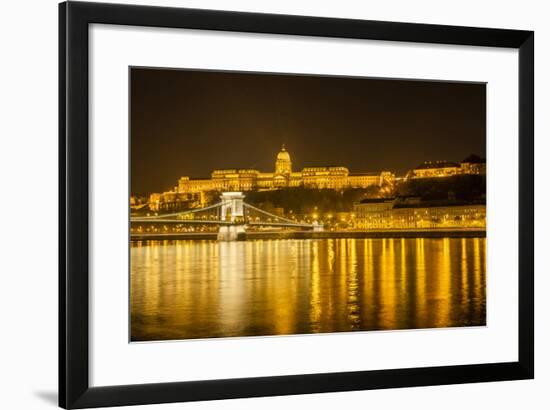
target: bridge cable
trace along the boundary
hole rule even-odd
[[[203,211],[222,206],[225,202],[221,202],[202,208],[198,209],[194,209],[187,211],[179,212],[175,213],[158,215],[154,216],[146,216],[139,218],[142,219],[157,219],[169,217],[173,216],[177,216],[195,213]]]
[[[286,222],[289,223],[297,225],[304,225],[297,222],[293,220],[275,215],[261,209],[253,206],[247,203],[243,202],[244,206],[252,209],[269,216],[277,218]]]

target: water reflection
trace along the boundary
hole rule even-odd
[[[194,241],[155,241],[131,243],[131,339],[137,341],[260,335],[271,335],[389,329],[401,329],[485,325],[485,239],[473,238],[443,239],[335,239],[313,240],[274,240],[238,242]]]

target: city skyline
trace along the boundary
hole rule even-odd
[[[133,193],[153,192],[171,189],[179,177],[187,175],[193,178],[209,178],[213,169],[271,169],[273,157],[284,143],[293,154],[293,167],[345,166],[355,173],[387,170],[401,175],[426,160],[460,161],[472,153],[485,157],[485,84],[306,76],[133,68],[131,78],[131,189]]]

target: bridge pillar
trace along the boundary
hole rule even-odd
[[[242,192],[224,192],[221,196],[222,204],[220,208],[220,217],[222,221],[229,221],[233,223],[232,225],[221,225],[219,229],[218,236],[218,241],[233,241],[245,239],[244,210],[243,201],[245,197]]]
[[[217,241],[231,241],[246,240],[246,233],[244,225],[226,225],[224,226],[220,226],[217,237]]]
[[[225,221],[229,218],[231,222],[233,222],[244,219],[244,210],[243,201],[245,197],[241,192],[224,192],[221,196],[222,205],[221,206],[221,219]]]
[[[320,232],[324,230],[324,226],[323,224],[316,221],[314,221],[312,225],[313,225],[313,231],[316,232]]]

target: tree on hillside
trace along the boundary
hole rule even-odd
[[[485,198],[486,192],[486,178],[482,175],[455,175],[455,176],[440,178],[428,178],[410,179],[399,184],[396,188],[396,194],[399,196],[417,196],[424,200],[442,200],[451,198],[459,200],[472,200]]]

